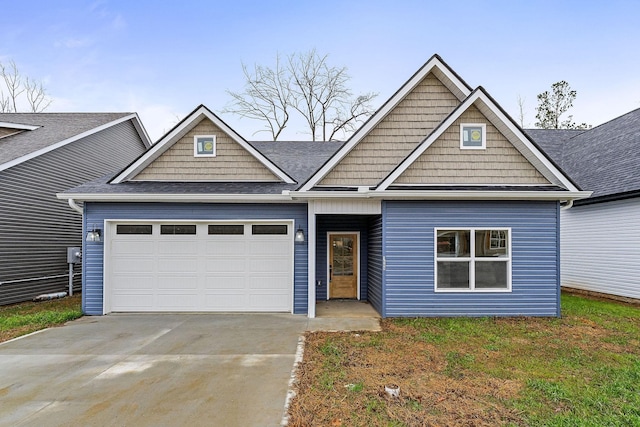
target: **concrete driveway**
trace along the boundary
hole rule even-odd
[[[275,426],[280,425],[299,338],[308,326],[307,317],[282,314],[130,314],[120,314],[98,317],[85,317],[60,328],[55,328],[0,345],[0,426]]]

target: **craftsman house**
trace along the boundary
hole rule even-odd
[[[65,191],[57,197],[84,203],[85,242],[83,264],[83,307],[86,314],[138,311],[274,311],[315,316],[315,302],[343,297],[367,301],[383,316],[559,316],[559,219],[561,206],[591,194],[580,190],[501,109],[482,87],[471,89],[438,55],[431,57],[346,143],[310,142],[255,143],[247,141],[204,106],[199,106],[136,160],[116,174]]]

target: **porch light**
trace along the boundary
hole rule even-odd
[[[295,234],[295,239],[294,237],[295,242],[304,242],[305,240],[305,236],[304,231],[300,228],[298,228]]]
[[[87,232],[86,239],[87,242],[100,242],[102,241],[101,234],[101,230],[97,228],[94,227],[92,230]]]

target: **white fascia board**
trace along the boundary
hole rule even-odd
[[[384,191],[434,143],[469,107],[477,101],[479,101],[487,107],[504,126],[506,126],[524,147],[526,151],[532,154],[539,165],[533,164],[540,173],[552,182],[558,183],[562,185],[570,191],[579,191],[577,187],[544,156],[512,122],[509,118],[505,116],[502,112],[488,96],[479,88],[470,96],[439,126],[437,130],[430,135],[381,182],[375,191]],[[515,148],[522,152],[519,146]],[[495,123],[492,124],[497,127]]]
[[[7,128],[19,130],[34,130],[39,128],[41,126],[35,125],[31,125],[21,124],[10,122],[4,122],[0,121],[0,128]]]
[[[448,78],[458,89],[464,96],[460,101],[467,97],[471,92],[461,80],[453,74],[435,55],[417,72],[361,127],[354,133],[346,144],[319,170],[300,188],[300,191],[308,191],[316,185],[375,127],[424,79],[433,69],[437,69],[440,73]]]
[[[7,169],[34,158],[74,142],[91,135],[118,124],[138,117],[134,114],[131,114],[118,119],[100,126],[96,127],[84,132],[38,150],[13,160],[0,165],[0,171]]]
[[[557,200],[561,201],[581,199],[589,197],[593,193],[589,191],[501,191],[481,190],[477,191],[471,190],[391,190],[382,192],[380,191],[339,193],[328,191],[290,192],[292,199],[305,199],[310,200],[314,199],[335,198],[371,198],[387,200]]]
[[[135,117],[132,118],[132,122],[137,132],[146,148],[148,148],[153,144],[144,126],[137,113],[134,113]]]
[[[142,202],[192,202],[197,203],[220,202],[250,203],[257,202],[275,202],[292,201],[292,197],[287,194],[196,194],[179,193],[173,194],[150,193],[146,194],[134,193],[111,193],[107,194],[93,193],[56,193],[57,199],[66,200],[71,199],[84,202],[133,202],[137,201]]]
[[[205,117],[210,120],[237,143],[240,145],[285,183],[293,184],[295,181],[279,168],[244,140],[241,136],[208,110],[205,106],[201,106],[182,122],[182,124],[174,129],[155,144],[145,154],[115,177],[110,183],[118,184],[135,176],[176,142],[180,138],[195,126]]]

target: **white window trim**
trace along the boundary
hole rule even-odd
[[[216,157],[217,151],[217,143],[216,136],[214,135],[195,135],[194,138],[194,157]],[[199,154],[197,149],[198,139],[201,138],[212,138],[213,140],[213,154]]]
[[[512,235],[511,228],[507,227],[461,227],[453,226],[451,227],[444,227],[434,228],[434,291],[437,293],[507,293],[512,292]],[[438,232],[447,230],[462,230],[470,232],[470,242],[471,256],[455,258],[449,257],[438,258],[437,253]],[[506,258],[475,257],[475,231],[490,231],[492,230],[503,231],[507,231],[507,237],[508,253]],[[437,281],[438,274],[438,261],[445,261],[443,260],[457,262],[469,262],[469,274],[470,287],[467,289],[453,289],[449,288],[439,289]],[[507,262],[507,287],[503,289],[496,288],[494,289],[487,288],[475,289],[475,262]]]
[[[461,123],[460,126],[460,149],[467,150],[482,150],[486,149],[486,123]],[[464,140],[463,135],[465,127],[480,127],[482,134],[482,146],[464,146]]]

